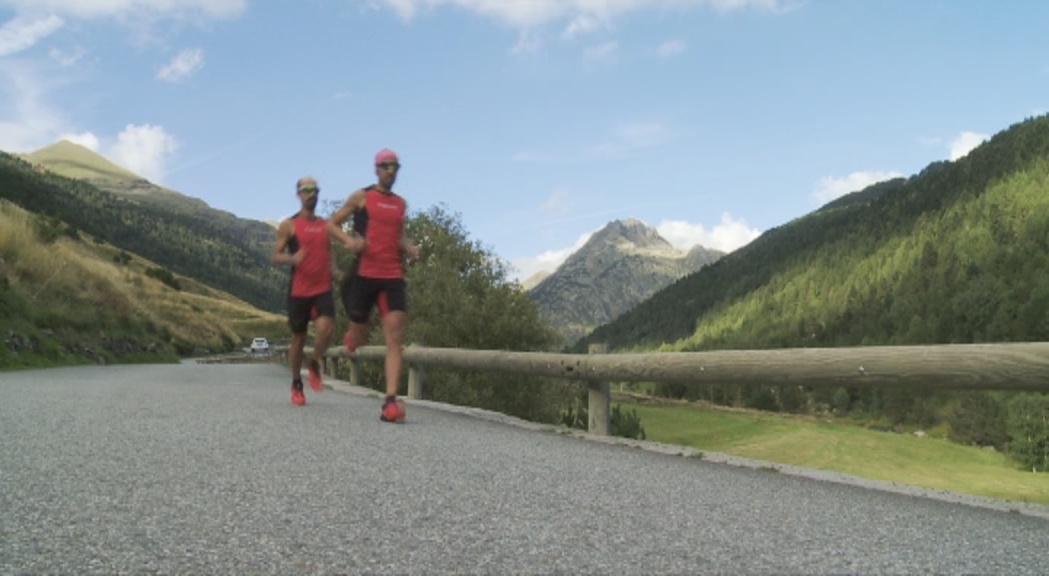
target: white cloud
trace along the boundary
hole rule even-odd
[[[540,207],[540,212],[547,218],[552,218],[561,217],[567,214],[571,211],[571,204],[568,199],[570,191],[564,188],[557,188]]]
[[[840,178],[828,176],[821,178],[818,187],[812,196],[820,205],[847,194],[861,190],[876,183],[894,178],[901,177],[901,173],[894,171],[859,171]]]
[[[633,122],[622,124],[614,128],[609,139],[591,148],[587,155],[590,159],[597,158],[617,158],[638,151],[658,147],[670,138],[671,132],[665,124],[658,122]]]
[[[186,17],[225,18],[239,15],[246,9],[248,0],[0,0],[0,7],[9,7],[21,13],[37,13],[46,12],[73,17],[91,18],[98,17]]]
[[[516,55],[530,53],[534,53],[538,51],[541,45],[541,41],[535,34],[525,30],[520,33],[518,40],[511,52]]]
[[[607,19],[589,14],[579,14],[570,21],[563,33],[563,37],[567,39],[571,39],[577,36],[593,32],[600,29],[611,26]]]
[[[65,134],[59,137],[58,140],[65,140],[84,147],[96,152],[100,150],[101,144],[99,138],[91,132],[83,132],[85,133]]]
[[[727,253],[744,246],[760,236],[761,231],[750,227],[743,219],[736,220],[726,211],[722,216],[720,222],[708,230],[704,225],[675,220],[665,220],[655,227],[657,232],[675,247],[684,250],[689,250],[698,244],[704,247],[720,250]]]
[[[955,161],[965,156],[975,148],[985,141],[989,139],[989,135],[970,132],[962,132],[950,143],[950,160]]]
[[[178,54],[174,59],[158,71],[157,78],[169,82],[176,83],[185,79],[203,67],[204,63],[204,52],[200,49],[185,49]]]
[[[0,149],[10,152],[28,152],[53,142],[55,135],[65,130],[66,123],[62,115],[46,104],[46,97],[52,88],[53,80],[46,79],[45,75],[31,65],[21,62],[0,60],[0,115]]]
[[[87,53],[86,49],[78,48],[70,53],[57,48],[52,48],[49,52],[49,57],[60,66],[66,68],[70,67],[80,62]]]
[[[613,59],[618,50],[618,43],[614,41],[610,41],[589,47],[584,50],[584,58],[593,61],[608,61]]]
[[[572,246],[564,249],[546,251],[536,256],[514,259],[511,263],[514,272],[512,276],[520,281],[526,280],[540,271],[553,272],[570,256],[584,245],[597,230],[593,230],[580,236]]]
[[[161,182],[166,170],[166,164],[179,147],[177,141],[160,126],[148,125],[129,125],[118,135],[116,144],[110,147],[108,156],[116,163],[155,183]]]
[[[248,0],[0,0],[0,13],[14,13],[13,18],[0,26],[0,149],[16,152],[30,151],[55,142],[58,136],[78,129],[48,99],[56,87],[72,80],[71,75],[56,73],[56,67],[70,68],[81,60],[87,51],[81,48],[69,53],[56,48],[51,49],[47,58],[37,58],[30,61],[17,61],[2,57],[26,50],[57,31],[73,18],[111,18],[138,26],[140,32],[151,29],[152,23],[164,19],[186,20],[200,22],[208,19],[234,17],[246,10]]]
[[[659,56],[663,58],[668,58],[679,55],[685,52],[687,48],[685,41],[674,39],[665,41],[658,47],[656,51]]]
[[[567,21],[564,34],[568,36],[595,30],[615,17],[630,12],[649,9],[708,7],[721,11],[750,8],[778,11],[786,9],[793,0],[373,0],[374,5],[384,5],[397,13],[402,19],[411,20],[423,10],[448,6],[474,12],[519,29],[535,28],[541,25]]]
[[[555,159],[538,151],[530,150],[522,150],[515,153],[512,157],[512,161],[522,163],[533,163],[553,161]]]
[[[52,14],[42,18],[23,16],[19,15],[4,23],[0,28],[0,57],[18,53],[31,47],[44,38],[54,33],[63,26],[64,22],[59,16]]]
[[[43,102],[51,86],[41,80],[38,71],[15,63],[0,61],[0,104],[0,110],[10,111],[8,116],[0,119],[0,150],[22,153],[33,151],[63,139],[79,144],[104,155],[113,161],[154,182],[160,182],[165,172],[167,162],[177,149],[177,141],[160,126],[144,125],[140,126],[128,125],[117,137],[115,143],[107,147],[95,133],[71,130],[68,120]]]
[[[655,148],[664,144],[674,136],[674,132],[664,123],[651,121],[640,121],[623,123],[613,128],[603,141],[571,151],[544,151],[529,149],[519,151],[513,155],[512,161],[522,163],[569,163],[590,162],[624,158],[640,151]]]

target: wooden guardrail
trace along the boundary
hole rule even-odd
[[[603,354],[603,345],[592,345],[590,355],[435,348],[408,346],[403,350],[409,378],[408,398],[422,398],[423,366],[437,366],[473,370],[509,372],[589,382],[591,433],[607,434],[609,430],[610,382],[676,382],[702,384],[792,384],[812,387],[841,386],[919,386],[946,389],[1017,390],[1049,390],[1049,343],[980,344],[710,351],[698,352]],[[380,346],[366,346],[351,354],[341,347],[327,351],[325,372],[336,377],[336,359],[349,358],[349,381],[358,384],[359,361],[382,359],[386,350]]]

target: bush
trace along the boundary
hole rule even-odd
[[[851,395],[843,386],[836,389],[832,398],[832,404],[835,412],[841,416],[848,414],[852,402]]]
[[[751,391],[747,401],[748,406],[753,409],[771,412],[777,412],[779,409],[779,403],[773,391],[768,386],[761,386]]]
[[[159,280],[168,286],[178,291],[181,291],[181,284],[174,274],[167,270],[162,268],[150,268],[146,270],[146,275],[155,278]]]
[[[954,442],[984,446],[993,446],[999,449],[1005,449],[1009,439],[1007,429],[1007,414],[1003,407],[994,396],[984,392],[966,392],[959,395],[958,404],[954,410],[947,418],[950,429],[948,436]]]
[[[646,436],[644,428],[641,423],[640,417],[637,413],[636,408],[633,408],[628,411],[622,409],[622,404],[614,404],[611,416],[611,435],[615,436],[641,440],[645,440]]]
[[[624,410],[621,404],[613,404],[610,416],[610,435],[620,437],[642,440],[646,439],[646,434],[636,409]],[[589,430],[589,417],[588,412],[589,396],[585,387],[582,394],[569,401],[562,410],[560,423],[571,428]]]

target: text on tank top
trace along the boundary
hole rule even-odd
[[[401,256],[400,242],[404,224],[406,205],[401,197],[392,193],[384,193],[374,188],[365,188],[365,207],[354,216],[354,230],[367,240],[366,248],[359,258],[358,274],[363,277],[382,279],[399,279],[404,277]]]
[[[297,216],[292,219],[294,226],[294,234],[288,245],[289,252],[294,254],[301,250],[306,251],[303,261],[292,268],[291,297],[308,297],[320,294],[331,290],[331,249],[326,220],[319,218],[308,218]]]

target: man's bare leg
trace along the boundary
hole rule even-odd
[[[403,341],[407,316],[404,311],[389,311],[383,320],[383,329],[386,347],[384,362],[386,385],[386,402],[383,409],[383,421],[403,421],[405,414],[403,406],[395,400],[400,382],[403,365]]]
[[[319,392],[323,390],[323,379],[321,373],[321,364],[325,353],[330,343],[333,330],[333,321],[331,317],[325,316],[320,316],[313,322],[316,330],[314,349],[308,364],[309,368],[309,380],[311,388],[315,391]]]
[[[289,360],[291,365],[292,379],[292,404],[301,405],[305,403],[305,398],[302,392],[301,370],[303,362],[304,350],[307,335],[304,331],[303,333],[292,333],[291,344],[289,351]]]

